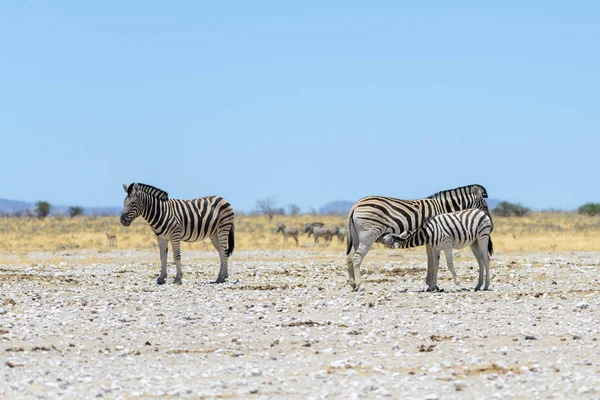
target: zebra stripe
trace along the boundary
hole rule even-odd
[[[167,262],[168,242],[171,242],[177,272],[174,282],[180,284],[182,276],[180,248],[180,241],[193,242],[209,238],[220,255],[220,270],[216,283],[223,283],[228,277],[228,258],[234,251],[234,211],[231,205],[224,199],[218,196],[209,196],[191,200],[169,199],[168,193],[152,186],[140,183],[133,183],[129,186],[123,185],[124,189],[127,193],[121,218],[122,225],[127,226],[140,215],[147,221],[156,235],[160,249],[161,271],[157,284],[163,284],[167,275]]]
[[[440,252],[445,251],[448,268],[453,276],[455,283],[460,285],[454,269],[452,253],[452,248],[459,249],[469,245],[479,264],[479,279],[475,290],[479,290],[483,283],[483,275],[485,269],[485,283],[484,290],[489,290],[489,258],[493,253],[493,245],[490,235],[493,228],[492,221],[488,213],[480,209],[469,209],[451,213],[441,214],[427,221],[424,226],[415,232],[404,232],[400,235],[391,233],[383,236],[381,241],[389,248],[409,248],[426,245],[433,251],[434,271],[434,287],[436,284]]]
[[[486,200],[487,192],[482,185],[471,185],[448,190],[441,191],[424,199],[416,200],[403,200],[390,197],[378,196],[365,197],[354,204],[350,210],[347,225],[347,268],[349,276],[349,282],[354,291],[359,290],[361,283],[360,264],[372,246],[375,241],[381,241],[382,236],[389,233],[399,234],[407,231],[412,232],[418,230],[425,221],[437,215],[472,208],[479,208],[489,214]],[[428,272],[426,281],[430,289],[435,289],[431,286],[433,259],[428,252]]]

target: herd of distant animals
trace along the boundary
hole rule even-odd
[[[339,242],[344,241],[346,233],[344,228],[338,226],[328,227],[322,222],[314,222],[305,225],[304,233],[306,233],[309,239],[313,235],[315,244],[319,244],[319,239],[321,238],[325,239],[325,243],[331,243],[333,237],[337,237]],[[295,227],[288,227],[284,224],[278,222],[277,226],[276,233],[282,232],[285,244],[287,244],[290,237],[295,240],[296,245],[299,245],[299,238],[298,240],[299,230]]]
[[[480,290],[485,279],[484,291],[489,289],[490,257],[493,253],[491,235],[493,224],[486,200],[488,196],[486,189],[480,185],[471,185],[438,192],[421,200],[405,200],[381,196],[370,196],[357,201],[350,210],[346,228],[325,226],[321,223],[306,224],[305,231],[309,237],[313,235],[316,244],[321,237],[330,242],[335,235],[339,240],[347,239],[347,262],[348,282],[353,291],[363,290],[360,268],[361,263],[375,242],[381,243],[390,248],[407,248],[425,246],[428,260],[426,283],[428,291],[438,291],[437,278],[440,254],[444,250],[449,269],[457,286],[459,282],[453,266],[452,249],[470,246],[479,266],[479,278],[475,290]],[[215,283],[224,283],[228,277],[228,259],[234,251],[234,210],[230,203],[218,196],[211,196],[190,200],[170,199],[167,192],[152,186],[140,183],[122,185],[127,194],[120,220],[123,226],[128,226],[140,215],[147,221],[157,237],[160,253],[161,271],[156,283],[164,285],[167,274],[167,260],[168,244],[170,240],[177,271],[173,283],[182,284],[180,241],[193,242],[209,238],[220,256],[220,270]],[[283,232],[285,243],[290,236],[298,243],[299,228],[278,224],[276,233]],[[109,244],[114,246],[117,236],[105,230]]]

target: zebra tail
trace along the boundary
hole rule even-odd
[[[352,235],[353,237],[353,232],[356,232],[356,228],[355,228],[353,220],[354,210],[351,210],[351,211],[348,218],[347,227],[347,248],[346,255],[350,254],[350,252],[353,246],[353,242]],[[356,239],[357,239],[358,242],[358,236]]]
[[[489,237],[488,246],[488,252],[489,256],[492,256],[494,251],[493,248],[493,246],[491,236]]]
[[[234,227],[233,224],[229,232],[228,239],[228,243],[227,256],[229,256],[233,253],[235,245],[234,234]]]

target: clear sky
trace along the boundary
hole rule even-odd
[[[600,1],[413,2],[393,1],[230,1],[62,1],[44,2],[0,1],[0,171],[0,197],[27,201],[46,200],[58,205],[119,206],[124,196],[122,183],[145,182],[168,191],[172,197],[190,198],[219,193],[241,210],[251,210],[259,198],[274,195],[279,206],[295,203],[305,210],[333,200],[356,200],[369,194],[418,199],[437,191],[473,183],[484,184],[492,198],[520,202],[535,209],[574,208],[588,201],[600,201],[599,166],[600,136]]]

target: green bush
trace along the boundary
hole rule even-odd
[[[492,210],[495,215],[507,217],[513,216],[520,217],[525,215],[531,211],[530,208],[524,206],[518,203],[511,203],[506,201],[502,201],[497,207]]]
[[[36,203],[36,207],[34,211],[36,215],[39,219],[43,219],[47,216],[48,216],[52,207],[51,204],[45,201],[39,201]]]
[[[82,215],[84,210],[82,207],[78,206],[71,206],[68,211],[70,217],[73,218],[79,215]]]
[[[586,203],[578,208],[578,213],[587,215],[592,216],[596,216],[594,215],[600,214],[600,203]]]

